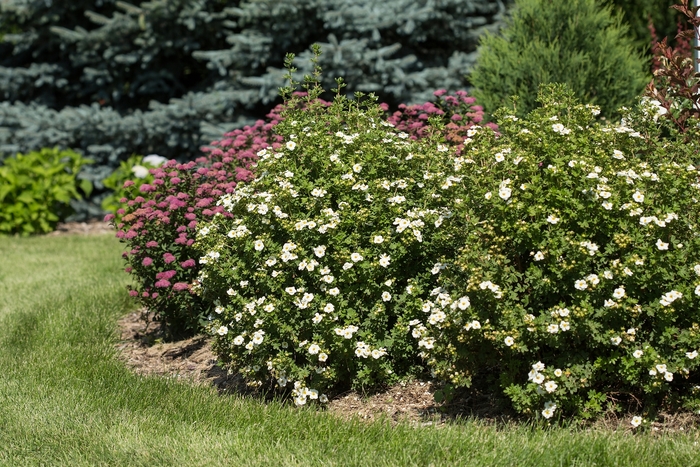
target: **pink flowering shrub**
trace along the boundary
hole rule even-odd
[[[434,91],[437,102],[429,102],[419,105],[408,105],[401,104],[398,110],[386,119],[399,130],[408,133],[413,140],[428,138],[427,132],[431,129],[427,120],[432,117],[440,117],[444,124],[442,131],[446,142],[451,146],[456,146],[457,153],[461,154],[465,140],[470,136],[468,132],[471,127],[482,123],[484,116],[483,106],[476,105],[476,99],[470,96],[464,91],[456,91],[454,95],[447,94],[445,89]],[[486,123],[485,126],[495,130],[499,129],[495,123]],[[389,110],[385,103],[381,106],[385,111]]]
[[[198,255],[193,246],[194,238],[198,222],[209,219],[217,214],[229,216],[217,202],[218,197],[233,192],[238,181],[252,179],[251,165],[256,159],[256,153],[267,146],[279,147],[278,137],[273,132],[279,120],[280,107],[276,107],[268,116],[268,121],[259,120],[255,124],[226,134],[224,139],[212,142],[211,147],[202,150],[207,154],[193,162],[181,163],[171,160],[159,168],[151,169],[152,183],[137,185],[131,180],[124,183],[127,196],[119,201],[124,206],[117,211],[121,221],[117,224],[117,237],[130,248],[122,254],[127,262],[126,272],[132,274],[134,283],[128,292],[150,311],[155,313],[155,319],[163,322],[167,333],[172,337],[185,335],[197,331],[210,306],[190,292],[199,272]],[[109,214],[105,220],[115,222],[115,215]]]

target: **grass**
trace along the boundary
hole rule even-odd
[[[110,236],[19,238],[0,238],[0,437],[0,465],[15,466],[55,465],[88,466],[111,465],[127,466],[181,465],[380,466],[441,465],[478,466],[553,466],[700,465],[696,432],[659,435],[639,433],[511,426],[499,428],[474,420],[437,427],[390,426],[384,423],[346,422],[326,413],[234,396],[219,396],[212,388],[196,387],[174,379],[135,376],[115,358],[116,319],[134,307],[124,289],[129,277],[121,271],[120,244]]]

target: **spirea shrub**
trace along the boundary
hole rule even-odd
[[[542,107],[520,119],[502,111],[498,118],[500,137],[489,131],[475,132],[453,176],[460,180],[451,190],[451,195],[464,201],[453,206],[455,222],[446,223],[446,234],[455,252],[440,261],[439,293],[422,303],[424,313],[414,312],[410,330],[435,377],[456,387],[478,382],[505,393],[519,412],[547,419],[565,414],[588,417],[605,410],[627,408],[650,414],[662,405],[698,409],[700,332],[700,244],[698,233],[700,186],[696,164],[698,145],[660,138],[655,107],[642,103],[619,124],[606,126],[595,121],[599,108],[575,103],[572,93],[550,86],[539,97]]]
[[[130,293],[163,325],[170,338],[199,332],[201,320],[209,313],[207,304],[191,291],[191,285],[199,273],[198,255],[193,246],[198,222],[225,211],[215,202],[222,195],[233,192],[237,182],[253,178],[248,166],[256,159],[255,153],[266,146],[279,147],[273,128],[278,122],[280,107],[269,113],[268,121],[258,121],[252,126],[233,131],[206,149],[207,155],[184,165],[170,159],[161,167],[150,169],[151,183],[136,183],[132,180],[125,181],[122,190],[127,191],[120,201],[122,208],[105,218],[117,224],[117,237],[131,249],[123,254],[127,263],[126,272],[131,273],[135,282],[130,287]]]
[[[260,150],[255,181],[238,185],[235,193],[222,196],[217,203],[232,215],[215,217],[199,229],[196,245],[202,253],[198,262],[204,266],[198,279],[198,290],[215,307],[209,328],[214,337],[213,347],[223,363],[242,373],[253,386],[272,384],[291,391],[297,405],[327,400],[327,391],[347,387],[367,387],[391,381],[421,369],[416,343],[409,331],[406,311],[416,299],[413,294],[428,293],[441,266],[437,262],[448,256],[453,244],[438,232],[457,202],[448,193],[462,179],[451,175],[455,163],[439,130],[415,141],[383,119],[383,112],[373,98],[349,100],[339,94],[330,106],[313,101],[319,90],[315,87],[301,107],[293,98],[276,130],[283,139],[282,147]]]
[[[120,162],[120,166],[112,172],[109,177],[103,180],[104,187],[112,191],[101,202],[102,209],[109,213],[114,214],[116,223],[121,222],[120,215],[116,212],[123,207],[120,201],[128,195],[128,187],[123,187],[127,181],[140,182],[139,184],[152,184],[154,179],[149,169],[157,168],[168,160],[156,154],[152,154],[147,156],[133,155],[125,161]]]
[[[438,90],[433,93],[437,101],[421,104],[409,105],[401,104],[396,112],[390,115],[387,119],[396,129],[408,133],[413,140],[427,137],[430,131],[436,131],[437,127],[429,125],[429,118],[438,118],[441,122],[440,128],[447,144],[456,146],[457,153],[461,153],[464,146],[464,141],[470,128],[476,124],[482,123],[484,116],[483,107],[476,104],[476,99],[463,91],[456,91],[454,95],[448,94],[446,90]],[[485,123],[487,127],[497,130],[497,125],[490,123]]]

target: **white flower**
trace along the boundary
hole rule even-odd
[[[632,196],[633,200],[637,202],[638,203],[642,203],[644,200],[645,199],[644,194],[638,191],[636,191]]]
[[[382,299],[383,301],[387,301],[391,300],[391,295],[390,293],[385,291],[385,292],[382,293]]]
[[[693,269],[696,275],[700,276],[700,264],[696,265],[695,265]]]
[[[657,248],[660,250],[668,250],[669,243],[665,243],[660,239],[658,239],[656,243]]]
[[[614,150],[613,152],[613,156],[612,157],[616,159],[622,160],[625,158],[623,153],[622,152],[618,150]]]
[[[485,195],[485,197],[487,200],[491,199],[492,195],[492,193],[491,192],[487,192]]]
[[[658,372],[661,373],[666,373],[667,371],[667,366],[664,364],[657,364],[655,367]]]
[[[313,250],[315,255],[320,258],[324,256],[325,255],[326,247],[325,245],[321,245],[319,246],[314,248]]]
[[[254,247],[256,251],[260,251],[264,249],[264,244],[262,240],[256,240],[254,243]]]
[[[552,381],[547,381],[549,382],[545,383],[545,390],[549,393],[550,393],[554,392],[557,388],[558,386],[556,382]]]
[[[598,276],[594,274],[591,274],[586,277],[587,278],[585,279],[593,285],[597,285],[600,281],[599,277]]]
[[[664,373],[664,379],[667,381],[671,382],[673,379],[673,374],[671,372],[668,372]]]
[[[499,197],[503,199],[503,200],[507,200],[510,198],[512,191],[509,187],[504,186],[499,189]]]
[[[511,336],[507,336],[504,340],[505,345],[510,347],[511,346],[514,344],[514,340]]]
[[[327,354],[322,352],[318,354],[318,360],[321,362],[325,362],[327,360],[328,356]]]
[[[587,282],[583,279],[578,279],[580,280],[575,281],[575,288],[579,290],[585,290],[588,286]]]
[[[293,150],[296,148],[296,144],[294,141],[290,141],[285,144],[285,145],[288,150]]]
[[[337,296],[339,293],[339,289],[337,287],[331,288],[333,289],[328,290],[328,293],[333,296]]]
[[[613,275],[611,271],[607,270],[605,272],[604,270],[603,277],[606,279],[612,279],[613,277]]]
[[[390,263],[390,256],[385,254],[381,254],[383,255],[380,255],[379,264],[384,267],[388,267]]]
[[[631,422],[630,422],[633,427],[636,428],[642,423],[643,419],[639,416],[636,416],[632,418]]]
[[[323,318],[323,315],[316,313],[312,321],[314,324],[317,324],[321,322]]]
[[[641,358],[643,355],[643,351],[639,349],[638,349],[633,352],[634,359],[635,358]]]
[[[604,302],[604,306],[607,307],[613,307],[616,303],[616,302],[612,300],[606,299]]]
[[[553,224],[553,225],[558,223],[560,219],[557,216],[553,215],[549,215],[546,220],[549,223]]]
[[[500,152],[496,154],[495,157],[496,162],[501,162],[505,160],[505,156],[501,153]]]
[[[330,157],[330,161],[336,163],[339,161],[339,155],[334,153]]]
[[[293,286],[285,288],[285,290],[288,294],[293,295],[297,292],[297,289],[294,287]]]
[[[264,308],[265,311],[269,313],[270,312],[272,312],[275,308],[275,307],[272,303],[268,303]]]
[[[468,297],[464,296],[457,301],[457,307],[462,310],[464,310],[470,306],[470,301]]]
[[[356,252],[351,254],[351,260],[354,262],[358,262],[364,259],[362,255]]]
[[[216,332],[221,336],[228,334],[228,329],[226,326],[222,326],[218,328]]]
[[[239,282],[240,287],[246,287],[249,283],[248,281],[244,280]]]
[[[312,355],[318,354],[320,351],[320,347],[316,344],[312,344],[308,349],[308,353]]]
[[[610,340],[613,345],[619,345],[621,341],[621,338],[618,336],[614,336],[616,337],[612,337]]]
[[[554,323],[548,325],[547,330],[550,333],[555,334],[553,333],[558,333],[559,329],[559,328],[558,324]]]
[[[606,210],[611,210],[613,207],[612,203],[607,201],[605,202],[603,202],[602,205]]]
[[[217,306],[215,309],[215,311],[217,314],[221,314],[224,310],[225,309],[221,306]]]
[[[700,296],[700,285],[696,286],[694,293],[699,296]]]
[[[343,264],[342,268],[343,270],[347,270],[353,267],[353,263],[347,262]]]
[[[323,282],[324,282],[329,284],[333,282],[334,278],[334,276],[330,275],[323,275],[320,280]]]
[[[616,288],[613,293],[613,297],[616,299],[620,299],[624,297],[625,295],[625,291],[624,287],[618,287],[620,288]]]
[[[384,240],[383,236],[379,235],[375,235],[373,238],[373,243],[377,244],[381,244]]]
[[[311,195],[315,197],[324,197],[327,192],[325,189],[315,188],[311,191]]]
[[[698,352],[695,350],[691,352],[687,352],[686,355],[687,358],[692,359],[696,358],[698,356]]]
[[[361,172],[362,168],[362,165],[358,164],[354,164],[352,168],[352,170],[356,173],[357,173]]]
[[[233,339],[233,344],[236,345],[241,345],[244,343],[244,339],[243,336],[239,335]]]
[[[555,409],[553,408],[546,408],[541,412],[543,417],[547,419],[551,418],[554,414]]]
[[[258,345],[262,343],[263,341],[263,336],[264,332],[260,331],[258,331],[253,334],[253,337],[251,341],[254,345]]]
[[[561,321],[559,324],[560,329],[563,331],[567,331],[570,329],[570,325],[568,321]]]
[[[561,377],[563,372],[562,371],[561,369],[555,369],[554,371],[554,375],[557,377]]]
[[[534,256],[534,260],[536,261],[540,261],[544,259],[544,255],[541,251],[537,251],[537,252]]]

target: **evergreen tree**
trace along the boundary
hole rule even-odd
[[[635,46],[620,16],[613,13],[610,7],[603,7],[594,0],[517,0],[511,21],[500,35],[488,34],[482,38],[479,57],[470,79],[475,88],[474,94],[489,113],[509,103],[511,96],[517,95],[517,114],[524,115],[534,108],[539,86],[548,83],[567,83],[580,101],[600,105],[604,116],[612,116],[620,106],[630,104],[640,93],[649,79],[646,73],[647,63]]]

